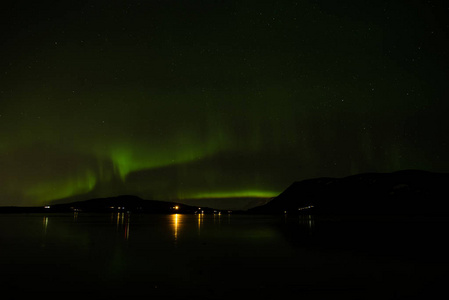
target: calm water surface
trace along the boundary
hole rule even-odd
[[[71,297],[78,298],[84,296],[109,299],[128,297],[154,296],[161,299],[195,296],[196,298],[221,299],[242,295],[266,298],[294,295],[306,299],[373,299],[422,298],[445,290],[449,267],[446,236],[448,227],[446,222],[413,221],[403,222],[384,221],[378,222],[318,220],[312,216],[290,217],[278,216],[214,215],[181,215],[92,214],[76,213],[43,215],[35,214],[0,215],[0,260],[2,290],[11,291],[18,296],[45,296],[49,298]]]

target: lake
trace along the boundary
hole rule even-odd
[[[204,299],[225,299],[240,295],[263,298],[297,297],[307,299],[367,299],[428,298],[440,292],[446,293],[445,288],[448,279],[449,261],[447,257],[447,221],[417,218],[399,221],[392,219],[370,221],[360,218],[349,221],[304,216],[201,215],[102,214],[73,213],[69,214],[0,214],[0,259],[2,289],[20,296],[43,296],[47,298],[90,297],[109,299],[144,296],[167,299],[191,296]]]

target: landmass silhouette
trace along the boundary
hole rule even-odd
[[[295,182],[279,195],[265,205],[249,209],[249,213],[264,213],[331,214],[381,214],[392,215],[435,214],[449,214],[449,209],[447,196],[449,180],[449,173],[438,173],[414,170],[406,170],[390,173],[368,173],[350,176],[343,178],[318,178]]]
[[[287,189],[267,203],[244,211],[232,211],[236,213],[263,214],[329,214],[352,215],[356,214],[391,215],[406,215],[425,214],[442,215],[449,214],[449,208],[447,196],[449,180],[449,173],[439,173],[415,170],[404,170],[391,173],[366,173],[340,178],[331,178],[325,177],[294,182]],[[74,211],[97,212],[117,212],[166,213],[210,213],[224,211],[208,207],[199,207],[176,202],[145,200],[133,195],[122,195],[115,197],[90,199],[90,200],[31,207],[0,207],[0,212],[5,213],[36,212],[70,212]]]

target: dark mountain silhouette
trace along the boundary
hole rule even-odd
[[[35,207],[1,207],[0,212],[72,212],[76,211],[89,212],[130,212],[153,213],[194,213],[198,211],[204,211],[206,213],[214,212],[214,209],[206,207],[202,207],[201,210],[196,206],[191,206],[174,202],[170,202],[150,200],[144,200],[136,196],[128,195],[121,195],[123,196],[104,198],[98,198],[84,201],[80,201],[68,203],[56,204],[47,206]]]
[[[321,178],[306,180],[294,183],[278,196],[266,204],[249,210],[250,213],[304,213],[327,214],[444,214],[449,213],[448,204],[449,173],[436,173],[412,170],[405,170],[392,173],[370,173],[351,176],[343,178]]]
[[[430,214],[449,214],[448,196],[449,180],[449,173],[437,173],[413,170],[406,170],[392,173],[370,173],[355,175],[343,178],[324,178],[310,179],[294,183],[278,196],[266,204],[247,210],[248,213],[271,214],[283,213],[308,214]],[[69,203],[51,203],[49,208],[41,207],[0,207],[0,212],[70,212],[74,211],[101,212],[125,211],[148,213],[193,213],[199,210],[197,206],[186,205],[181,203],[151,200],[144,200],[136,196],[128,195],[124,195],[116,197],[99,198],[83,201],[73,201]],[[215,212],[213,208],[201,207],[205,213]]]

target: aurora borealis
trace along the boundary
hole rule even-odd
[[[309,1],[77,1],[15,2],[1,11],[0,102],[0,205],[39,205],[62,199],[84,199],[131,194],[147,199],[167,200],[209,199],[212,206],[218,199],[243,208],[250,199],[275,197],[294,181],[323,176],[345,176],[365,172],[388,172],[404,169],[449,171],[447,134],[448,130],[448,41],[447,4],[431,1]]]

